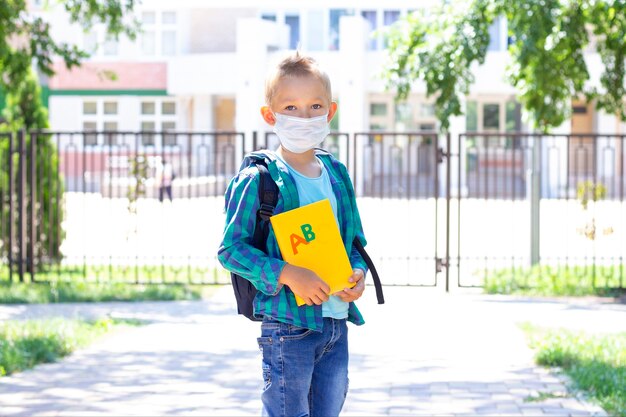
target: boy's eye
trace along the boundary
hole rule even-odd
[[[289,105],[285,107],[285,110],[296,110],[296,107],[292,105]]]
[[[315,104],[311,107],[314,109],[321,109],[322,107],[323,106],[319,104]]]

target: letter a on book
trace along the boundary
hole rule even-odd
[[[352,268],[341,237],[329,200],[325,199],[308,205],[273,216],[270,219],[283,259],[293,265],[307,268],[313,271],[331,287],[331,294],[356,285],[347,281],[352,273]],[[299,306],[304,305],[304,300],[296,294],[296,301]]]

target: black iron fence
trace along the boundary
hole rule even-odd
[[[623,261],[626,252],[625,213],[624,135],[556,135],[468,133],[453,136],[427,132],[334,132],[322,145],[346,164],[353,179],[370,249],[388,285],[437,285],[444,277],[446,286],[479,286],[487,275],[509,270],[511,274],[535,264],[556,267],[580,268],[580,276],[594,276],[594,285],[625,288]],[[277,138],[272,133],[206,132],[18,132],[0,135],[0,245],[3,276],[13,280],[81,279],[138,282],[174,282],[215,283],[229,280],[214,258],[223,228],[223,194],[246,151],[277,146]],[[159,200],[160,177],[166,160],[175,174],[171,199]]]

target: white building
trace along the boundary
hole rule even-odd
[[[268,130],[258,112],[263,103],[263,84],[267,72],[287,50],[298,49],[315,57],[328,71],[332,81],[334,98],[339,104],[339,111],[332,127],[340,132],[437,130],[431,99],[426,98],[424,86],[418,82],[406,103],[395,104],[393,92],[387,91],[380,77],[385,61],[385,36],[372,37],[373,31],[384,28],[418,7],[426,9],[440,2],[435,0],[424,1],[322,0],[311,2],[232,0],[228,3],[202,0],[144,0],[136,9],[136,17],[142,22],[143,32],[133,41],[123,37],[118,41],[106,39],[102,26],[85,33],[78,25],[70,25],[62,7],[45,11],[37,0],[32,7],[33,13],[41,14],[52,23],[52,33],[57,40],[74,43],[94,53],[82,68],[69,72],[60,62],[55,66],[57,74],[48,81],[51,130],[59,131],[175,131],[194,132],[223,131],[251,132]],[[465,101],[466,115],[452,119],[451,130],[453,134],[468,131],[506,132],[527,130],[513,89],[504,78],[508,58],[506,20],[498,19],[491,27],[491,42],[485,64],[475,70],[476,81]],[[562,134],[599,132],[606,134],[626,132],[626,125],[583,102],[574,102],[573,118],[555,130]],[[158,151],[162,144],[186,147],[173,136],[142,135],[142,144]],[[597,53],[591,50],[586,55],[593,83],[597,83],[602,67]],[[93,135],[86,138],[86,145],[98,146],[116,142],[120,138],[110,135]],[[108,71],[116,74],[116,80],[106,78]]]
[[[262,84],[268,69],[286,50],[299,48],[317,58],[329,72],[340,109],[350,109],[339,114],[338,127],[340,131],[387,130],[431,130],[436,124],[430,103],[424,96],[424,87],[417,83],[407,104],[394,106],[392,92],[387,92],[378,76],[384,63],[384,37],[371,37],[372,31],[391,24],[415,8],[416,2],[397,0],[383,2],[347,0],[308,2],[295,2],[291,8],[279,1],[264,1],[261,8],[258,1],[232,0],[227,7],[216,1],[184,0],[174,2],[147,0],[137,6],[136,17],[142,22],[143,31],[134,42],[123,37],[118,41],[106,39],[102,26],[85,33],[76,25],[69,25],[67,16],[60,7],[50,10],[34,5],[33,12],[42,15],[52,23],[53,36],[59,40],[76,44],[94,53],[85,68],[68,73],[61,65],[56,66],[58,75],[49,80],[51,125],[54,130],[111,129],[130,131],[153,129],[201,130],[245,130],[265,128],[257,110],[263,103]],[[507,62],[506,20],[500,19],[491,27],[492,38],[486,63],[475,71],[476,80],[466,101],[473,119],[455,121],[455,128],[461,130],[495,131],[520,130],[521,120],[514,99],[514,90],[504,79],[504,69]],[[615,132],[621,130],[614,118],[596,111],[584,103],[576,103],[575,120],[561,127],[558,132]],[[597,54],[589,51],[588,56],[592,78],[597,79],[601,68]],[[118,75],[117,81],[107,81],[101,71],[112,71]],[[419,8],[428,8],[438,1],[419,2]]]

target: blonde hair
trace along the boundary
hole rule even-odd
[[[300,55],[299,51],[287,56],[281,61],[267,79],[265,85],[265,103],[270,106],[276,91],[276,87],[279,81],[285,78],[314,76],[321,81],[327,93],[328,101],[332,101],[332,95],[331,84],[329,76],[320,68],[318,62],[311,57]]]

